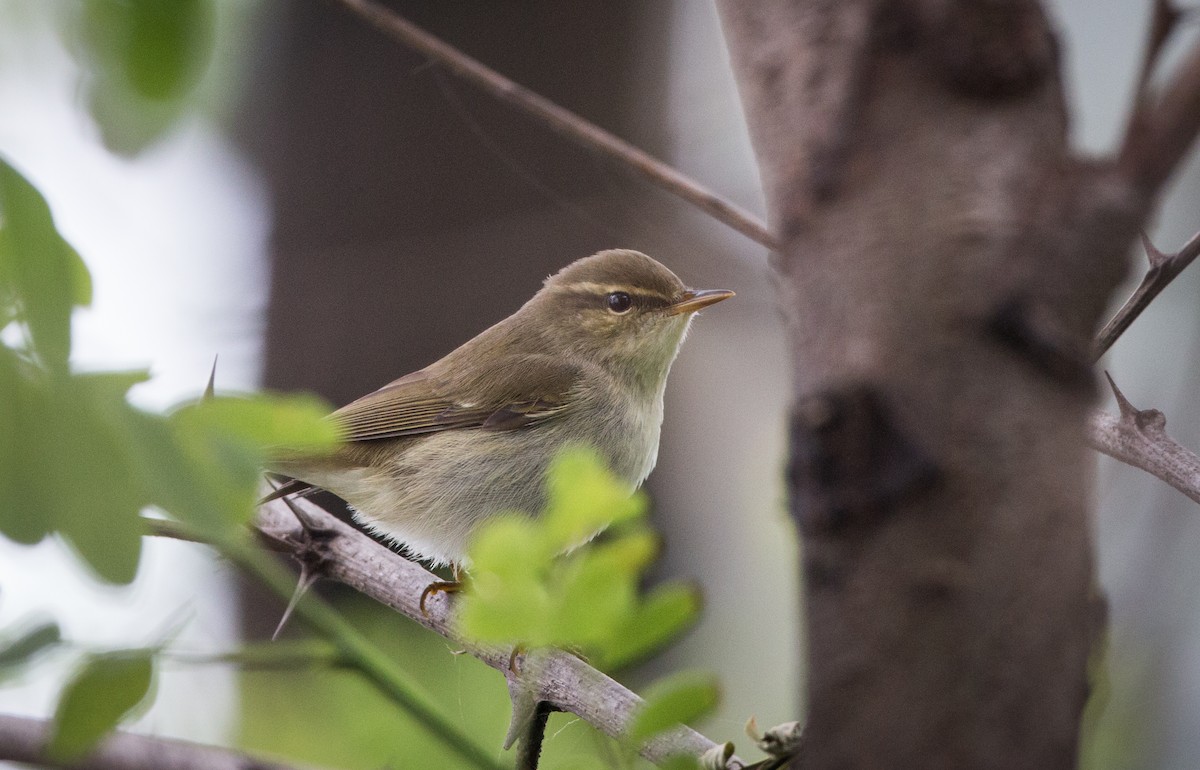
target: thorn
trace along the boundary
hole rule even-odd
[[[277,639],[301,598],[319,579],[318,573],[309,569],[308,565],[302,564],[297,585],[277,627],[271,637],[273,642]]]
[[[1144,231],[1141,234],[1141,241],[1151,269],[1159,269],[1174,256],[1165,254],[1156,248]]]
[[[1122,418],[1134,419],[1139,410],[1133,406],[1118,387],[1109,372],[1106,369],[1104,373],[1116,400]]]
[[[1139,409],[1133,406],[1116,385],[1109,373],[1106,370],[1105,374],[1117,401],[1122,421],[1130,421],[1139,432],[1144,432],[1148,429],[1161,432],[1166,429],[1166,416],[1158,409]]]
[[[299,508],[292,500],[285,496],[280,498],[293,514],[306,534],[314,540],[328,540],[336,534],[335,530],[325,526],[311,517],[308,513]]]
[[[212,400],[215,396],[215,376],[219,355],[214,355],[214,359],[209,379],[201,400],[203,402]]]
[[[520,738],[524,735],[536,716],[536,700],[532,689],[528,684],[514,677],[507,679],[508,688],[512,707],[512,711],[509,727],[502,747],[507,751]]]

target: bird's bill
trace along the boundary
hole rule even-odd
[[[728,290],[689,290],[684,292],[681,298],[666,308],[666,315],[675,315],[694,312],[713,304],[735,296],[735,292]]]

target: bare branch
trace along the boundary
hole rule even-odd
[[[1116,416],[1100,411],[1094,412],[1089,420],[1088,443],[1095,449],[1120,461],[1143,470],[1164,481],[1194,501],[1200,504],[1200,457],[1171,438],[1165,431],[1166,419],[1162,412],[1153,409],[1141,410],[1132,405],[1109,376],[1108,381],[1118,402],[1119,412]]]
[[[177,740],[117,732],[106,738],[83,760],[67,763],[57,761],[44,754],[52,725],[50,720],[0,715],[0,760],[12,761],[73,770],[216,770],[297,770],[300,766],[275,762],[228,749]]]
[[[1093,360],[1098,360],[1145,309],[1200,253],[1200,233],[1196,233],[1177,253],[1168,255],[1159,251],[1143,233],[1142,240],[1149,263],[1149,267],[1137,289],[1108,323],[1103,328],[1098,336],[1093,349]]]
[[[477,645],[462,637],[455,626],[451,600],[444,592],[429,596],[423,613],[419,598],[426,587],[440,578],[345,524],[306,499],[288,501],[305,512],[307,518],[327,534],[316,540],[308,536],[284,501],[274,500],[262,507],[257,525],[265,537],[291,552],[305,564],[319,564],[320,575],[345,583],[448,639],[527,689],[532,689],[535,699],[578,716],[612,737],[624,735],[634,712],[643,701],[634,693],[572,654],[556,650],[519,653],[514,668],[511,650]],[[680,726],[651,740],[640,750],[643,757],[657,764],[676,754],[698,756],[718,745],[689,727]],[[735,756],[729,766],[737,767],[740,762]]]
[[[512,81],[372,0],[335,0],[386,34],[443,66],[451,73],[538,120],[559,134],[587,149],[617,162],[619,166],[640,176],[655,185],[703,210],[714,218],[770,249],[776,248],[776,241],[767,226],[750,213],[721,197],[670,166],[574,113]]]

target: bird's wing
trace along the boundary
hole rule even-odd
[[[476,381],[453,383],[428,369],[408,375],[339,409],[330,416],[343,431],[343,439],[350,442],[397,438],[455,429],[513,430],[553,418],[569,409],[580,374],[578,368],[559,362],[548,356],[509,356],[498,361],[494,369]]]

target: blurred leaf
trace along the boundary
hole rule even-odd
[[[306,453],[334,448],[340,438],[334,422],[324,419],[330,410],[323,402],[313,396],[262,394],[251,397],[219,396],[180,408],[172,416],[183,430],[196,433],[211,433],[232,441],[239,441],[262,452],[283,448]]]
[[[547,474],[547,507],[542,516],[545,528],[545,535],[553,550],[562,551],[582,543],[606,527],[624,522],[644,515],[647,507],[644,495],[631,492],[628,486],[616,478],[594,450],[586,447],[575,447],[562,452],[553,462]]]
[[[52,524],[102,579],[116,583],[128,583],[136,576],[142,544],[139,512],[152,502],[146,487],[139,480],[135,450],[124,438],[123,424],[138,417],[138,411],[126,401],[125,394],[132,385],[145,379],[145,372],[78,375],[51,383],[49,407],[32,430],[42,430],[40,437],[28,437],[28,443],[35,445],[41,496],[49,497]]]
[[[614,477],[594,451],[573,448],[554,459],[547,476],[549,506],[539,518],[518,514],[494,518],[479,529],[470,545],[470,577],[460,603],[459,620],[464,633],[481,642],[519,643],[527,647],[556,646],[579,650],[600,666],[626,662],[653,649],[693,621],[699,603],[696,595],[678,587],[656,593],[648,606],[639,595],[640,578],[659,551],[658,537],[643,526],[647,508],[644,496],[631,497],[626,485]],[[607,527],[604,538],[578,545]]]
[[[157,140],[175,123],[182,111],[182,100],[191,92],[205,71],[213,48],[215,17],[212,0],[86,0],[81,23],[81,49],[91,74],[86,83],[87,103],[109,149],[124,154],[136,154]]]
[[[547,619],[549,643],[565,646],[580,646],[588,650],[595,650],[610,637],[614,628],[623,625],[626,617],[636,610],[636,580],[641,568],[623,569],[618,566],[621,560],[613,558],[616,553],[629,547],[627,537],[622,540],[582,550],[565,563],[555,584],[555,610]]]
[[[692,586],[681,584],[672,584],[659,587],[650,593],[625,624],[613,636],[613,642],[604,663],[613,668],[621,668],[643,658],[662,647],[696,622],[700,614],[701,600],[699,592]]]
[[[676,725],[690,723],[710,712],[717,706],[719,699],[719,687],[712,676],[685,672],[658,681],[647,690],[644,703],[634,716],[628,731],[630,741],[638,746],[650,738]]]
[[[0,640],[0,678],[8,671],[24,666],[40,653],[61,642],[61,634],[58,624],[52,621],[43,621],[19,631],[10,638]]]
[[[543,630],[549,607],[549,595],[540,578],[549,563],[549,557],[539,546],[533,521],[524,516],[515,514],[495,519],[480,535],[472,549],[473,567],[467,591],[471,598],[463,602],[457,619],[464,632],[481,641],[503,643],[518,639],[533,645],[547,643]]]
[[[98,740],[111,730],[131,711],[148,697],[153,677],[152,652],[148,650],[134,650],[90,656],[63,689],[56,712],[54,730],[46,749],[48,756],[59,762],[70,762],[85,756]]]
[[[21,318],[28,327],[33,345],[40,359],[53,369],[65,370],[70,350],[70,322],[72,307],[91,303],[91,278],[78,253],[59,235],[45,199],[23,176],[4,160],[0,158],[0,214],[3,234],[0,238],[0,285],[8,286]]]
[[[324,418],[329,408],[317,399],[307,396],[283,396],[266,394],[250,397],[218,396],[180,408],[170,415],[168,422],[178,449],[163,447],[156,463],[172,487],[157,484],[156,493],[163,506],[197,525],[223,527],[248,521],[254,510],[262,466],[270,453],[282,450],[313,453],[329,450],[337,445],[338,433],[332,422]],[[162,436],[148,435],[144,439],[162,444]]]
[[[35,435],[33,425],[42,410],[39,395],[28,383],[22,371],[23,363],[13,351],[0,344],[0,533],[18,543],[30,544],[38,542],[53,529],[47,516],[40,514],[46,507],[37,495],[37,485],[32,476],[37,467],[30,461],[33,448],[28,445],[28,435]]]

